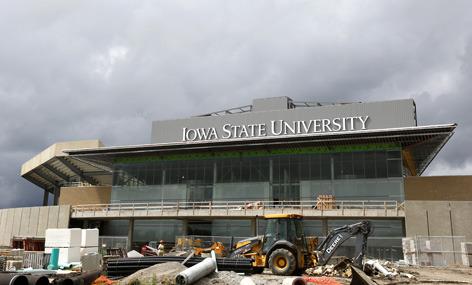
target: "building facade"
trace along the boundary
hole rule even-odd
[[[252,236],[264,227],[260,215],[280,211],[301,211],[305,216],[305,229],[309,235],[324,236],[330,229],[364,219],[371,219],[375,227],[373,237],[377,238],[377,249],[391,252],[393,247],[401,254],[401,238],[406,235],[405,212],[405,178],[420,176],[454,132],[456,125],[417,126],[415,103],[412,99],[364,103],[297,102],[287,97],[257,99],[250,105],[187,118],[152,122],[152,144],[117,147],[105,147],[101,145],[94,147],[61,149],[66,159],[72,166],[82,164],[92,169],[80,173],[94,182],[88,184],[111,184],[109,205],[120,205],[120,215],[91,216],[86,213],[72,215],[71,222],[87,221],[87,226],[99,225],[102,235],[131,235],[133,240],[142,242],[159,239],[174,241],[177,235],[204,235],[245,237]],[[42,163],[22,171],[22,176],[49,192],[54,192],[60,201],[68,195],[54,189],[62,187],[59,180],[73,180],[73,175],[60,178],[53,171],[41,176]],[[125,205],[133,205],[133,214],[120,216]],[[332,199],[328,208],[320,208],[320,201],[327,198]],[[135,210],[147,204],[146,214],[136,216]],[[61,173],[65,172],[49,162],[49,167]],[[47,190],[48,184],[45,177],[56,184]]]

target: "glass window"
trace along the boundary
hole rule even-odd
[[[384,151],[377,151],[376,153],[375,151],[376,170],[376,177],[379,178],[386,178],[387,176],[387,169],[386,156],[386,152]]]

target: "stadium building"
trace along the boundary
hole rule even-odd
[[[401,237],[418,235],[465,236],[471,242],[472,225],[463,215],[472,216],[471,176],[420,177],[454,132],[456,124],[417,126],[415,102],[411,99],[365,103],[351,102],[298,102],[286,97],[255,99],[250,105],[187,118],[152,122],[151,144],[105,147],[99,140],[91,141],[56,143],[23,165],[21,175],[44,190],[44,207],[0,210],[1,222],[7,229],[0,237],[0,243],[6,244],[9,236],[34,233],[39,236],[46,227],[98,227],[102,236],[127,236],[131,247],[136,244],[161,239],[173,244],[177,235],[197,235],[247,237],[255,235],[264,227],[262,216],[275,213],[292,213],[305,215],[305,231],[311,236],[325,236],[330,229],[362,220],[371,220],[376,228],[369,244],[369,252],[376,257],[397,260],[402,257]],[[21,213],[18,226],[9,224],[9,218]],[[54,195],[54,206],[47,206],[49,194]]]

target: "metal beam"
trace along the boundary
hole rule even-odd
[[[35,169],[31,171],[36,174],[45,180],[50,183],[55,187],[61,188],[60,187],[57,183],[53,178],[37,169]]]
[[[59,177],[68,182],[70,178],[69,176],[61,172],[57,169],[47,163],[46,163],[42,165],[44,167]]]
[[[94,178],[84,174],[84,172],[70,162],[64,157],[57,157],[58,160],[67,167],[73,172],[78,175],[81,179],[93,185],[97,185],[99,183]]]
[[[45,190],[47,190],[48,186],[48,185],[45,184],[32,177],[29,175],[24,175],[23,178],[24,178],[37,186]]]
[[[412,175],[413,176],[417,176],[418,174],[413,160],[411,154],[409,150],[409,148],[408,148],[404,150],[403,151],[403,156]]]

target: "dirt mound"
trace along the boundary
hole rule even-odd
[[[175,277],[181,272],[188,268],[177,262],[169,262],[165,263],[157,264],[148,268],[140,270],[129,276],[119,281],[118,285],[145,284],[150,284],[163,285],[174,284]]]

